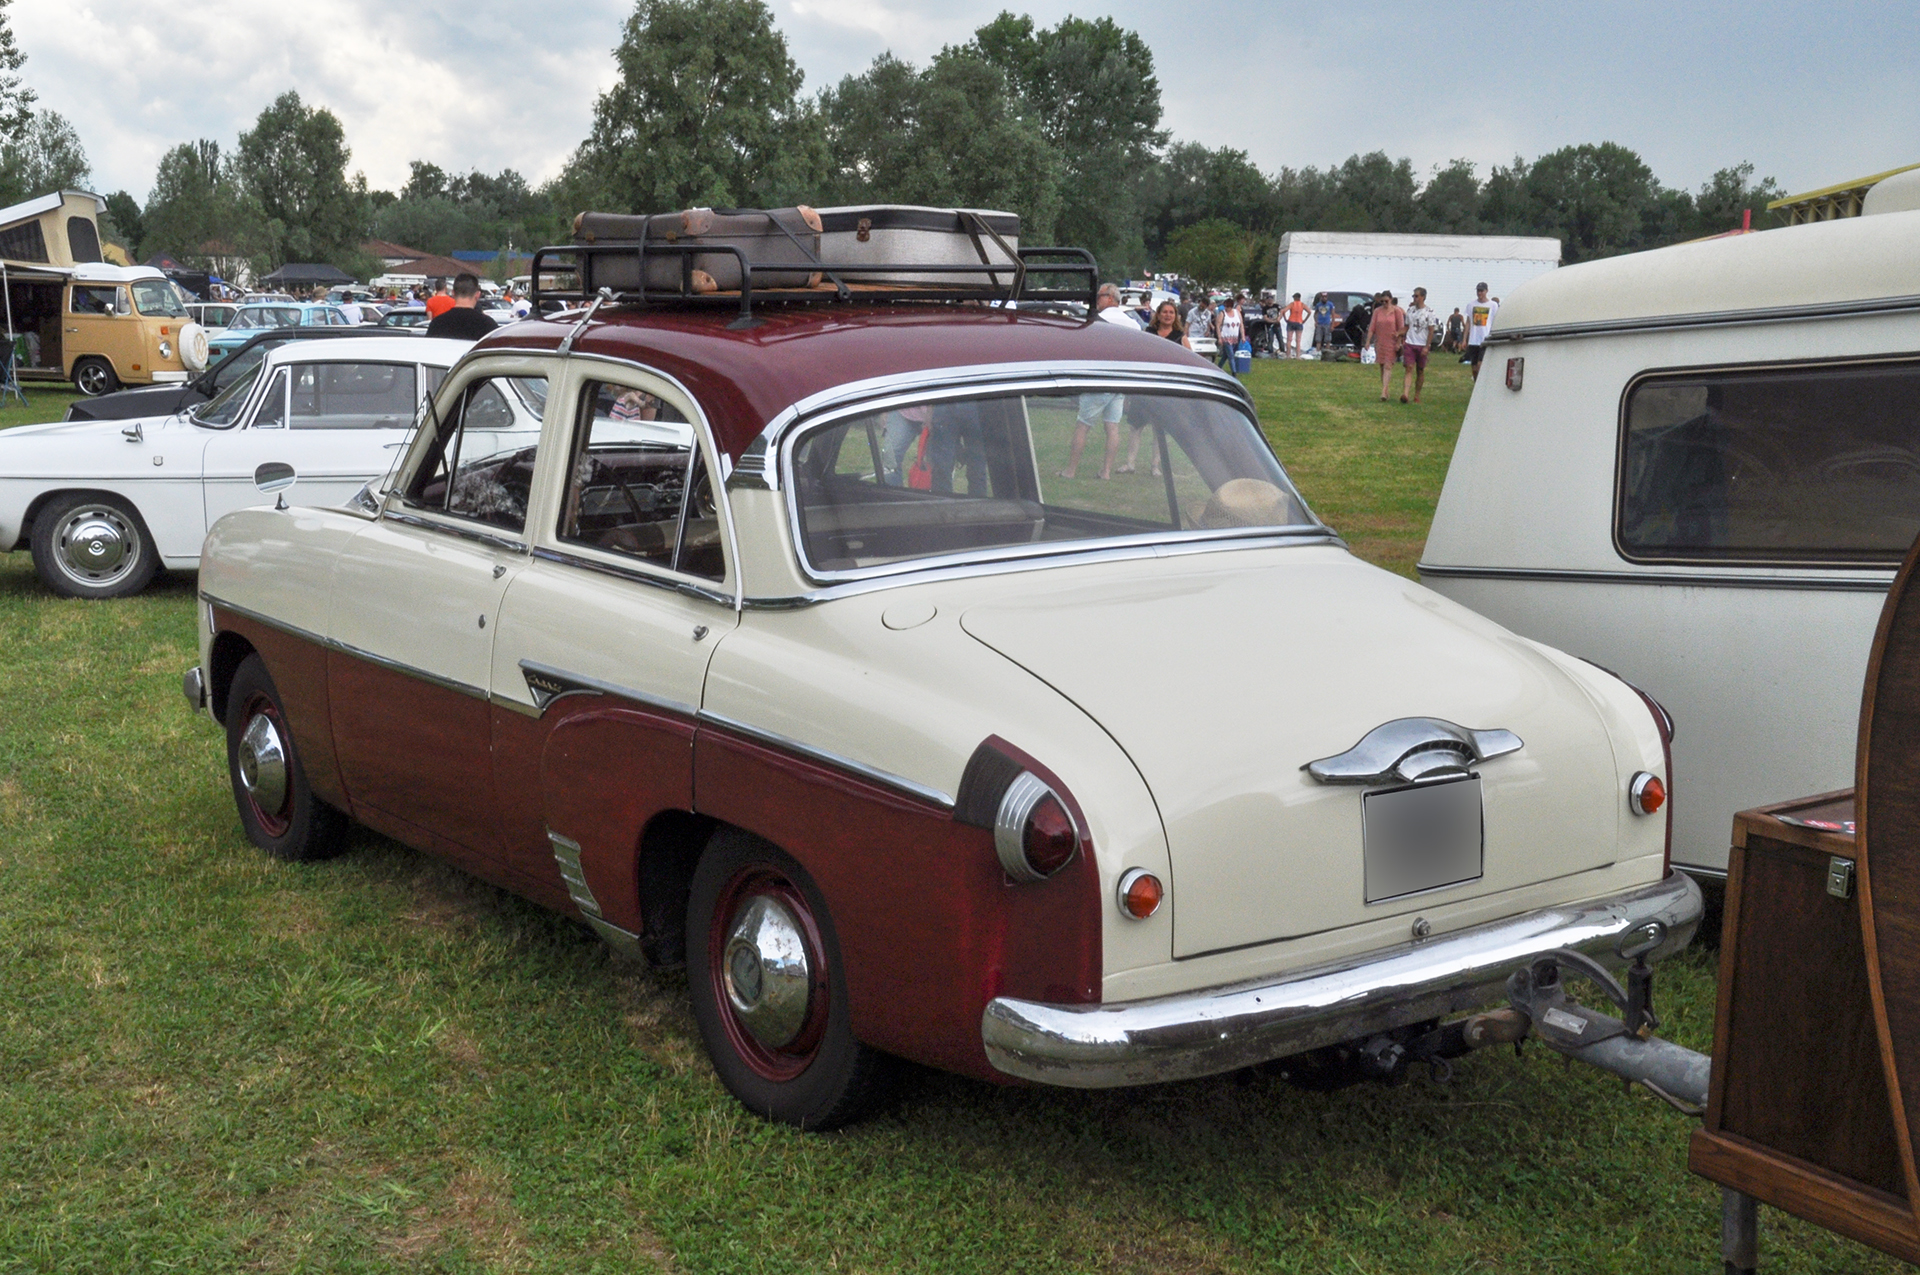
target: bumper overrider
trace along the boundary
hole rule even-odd
[[[1648,959],[1670,956],[1690,942],[1704,910],[1700,889],[1691,878],[1677,871],[1663,881],[1600,899],[1546,908],[1272,981],[1236,984],[1116,1004],[1058,1005],[1000,996],[982,1014],[982,1037],[988,1059],[1001,1073],[1067,1088],[1101,1088],[1182,1080],[1216,1074],[1476,1008],[1502,998],[1509,974],[1558,949],[1572,949],[1615,967],[1625,964],[1615,951],[1622,939],[1658,921],[1666,934]]]

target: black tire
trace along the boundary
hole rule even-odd
[[[86,357],[75,362],[72,373],[72,382],[79,393],[89,397],[96,397],[113,392],[120,388],[120,381],[111,363],[103,357]]]
[[[810,1130],[827,1130],[855,1121],[871,1109],[884,1091],[888,1059],[854,1039],[850,1023],[849,1001],[835,933],[822,896],[801,867],[790,857],[764,841],[735,829],[720,829],[709,842],[692,878],[687,917],[687,968],[691,1006],[712,1064],[725,1086],[754,1114]],[[730,948],[736,923],[769,902],[785,910],[785,920],[762,910],[779,937],[797,937],[805,944],[804,980],[792,977],[791,961],[781,968],[791,976],[766,986],[768,965]],[[807,988],[800,1022],[790,1041],[766,1044],[767,1023],[752,1024],[749,1016],[771,1006],[803,980]],[[728,982],[734,955],[743,955],[756,1003],[743,1014]]]
[[[158,555],[150,533],[133,507],[117,496],[98,493],[69,493],[54,497],[38,510],[34,518],[31,548],[36,574],[50,590],[67,597],[104,600],[135,594],[149,585],[158,568]]]
[[[345,850],[349,820],[345,814],[315,797],[307,781],[277,692],[260,656],[250,653],[238,667],[227,694],[227,755],[229,776],[242,826],[251,842],[271,856],[288,861],[314,861],[332,858]],[[261,732],[249,740],[249,730]]]

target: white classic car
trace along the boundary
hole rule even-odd
[[[259,502],[253,476],[262,462],[292,463],[301,475],[303,497],[315,503],[341,503],[389,469],[422,401],[471,343],[398,337],[340,342],[291,342],[273,349],[264,361],[206,401],[174,415],[123,420],[61,422],[0,431],[0,547],[31,550],[37,575],[51,589],[66,596],[101,599],[123,596],[144,589],[159,568],[193,569],[209,526],[225,512]],[[514,400],[512,429],[536,431],[541,407]]]
[[[1661,957],[1688,942],[1701,912],[1698,886],[1666,864],[1664,717],[1629,685],[1354,558],[1293,490],[1240,385],[1184,350],[1136,331],[1020,309],[858,301],[754,313],[653,304],[516,324],[483,341],[450,374],[405,458],[364,504],[238,511],[214,524],[201,558],[201,660],[185,677],[188,700],[224,724],[239,820],[256,846],[289,860],[339,853],[351,818],[585,922],[615,946],[687,968],[693,1010],[718,1075],[757,1114],[817,1129],[857,1116],[893,1055],[987,1079],[1103,1087],[1206,1075],[1360,1040],[1383,1075],[1432,1048],[1440,1018],[1497,999],[1510,972],[1569,946],[1611,963],[1630,937]],[[538,443],[502,448],[474,437],[503,388],[538,383],[546,410]],[[1161,456],[1161,470],[1099,478],[1099,455],[1137,434]]]
[[[1674,751],[1686,794],[1675,813],[1674,860],[1705,878],[1725,877],[1733,815],[1743,809],[1853,785],[1862,691],[1871,644],[1893,574],[1920,527],[1920,169],[1874,186],[1865,215],[1681,245],[1554,270],[1523,285],[1501,307],[1463,426],[1419,569],[1431,588],[1520,632],[1597,662],[1647,690],[1684,723]]]

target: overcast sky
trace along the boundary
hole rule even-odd
[[[1913,0],[1851,0],[1847,3],[1519,3],[1503,0],[1421,6],[1321,3],[1194,5],[1124,1],[1099,8],[1038,0],[1024,7],[1046,26],[1068,13],[1107,14],[1142,34],[1155,54],[1168,128],[1175,139],[1243,148],[1262,169],[1330,165],[1372,149],[1411,158],[1420,175],[1457,156],[1488,166],[1579,142],[1615,141],[1638,150],[1665,184],[1696,187],[1716,169],[1745,159],[1795,192],[1920,160],[1920,27]],[[145,201],[160,154],[178,142],[209,136],[226,146],[287,87],[342,118],[357,167],[375,188],[397,188],[415,157],[455,170],[515,168],[536,182],[553,175],[589,128],[593,98],[613,80],[611,51],[632,0],[509,3],[504,0],[193,0],[18,0],[9,10],[30,85],[80,130],[101,192],[124,188]],[[918,63],[1011,5],[990,0],[770,0],[811,91],[862,69],[883,49]]]

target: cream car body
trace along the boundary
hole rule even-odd
[[[1503,303],[1419,568],[1428,586],[1508,627],[1611,668],[1669,707],[1680,727],[1673,749],[1683,792],[1675,810],[1674,860],[1707,877],[1725,875],[1732,815],[1743,808],[1851,786],[1865,664],[1887,587],[1920,522],[1920,447],[1914,443],[1915,396],[1920,393],[1920,211],[1900,211],[1701,242],[1566,268],[1528,283]],[[1704,451],[1726,482],[1698,499],[1700,522],[1735,517],[1724,530],[1641,545],[1629,518],[1628,469],[1659,478],[1663,461],[1629,448],[1637,410],[1658,411],[1655,395],[1690,404],[1672,417],[1704,409],[1709,392],[1724,398],[1698,419],[1725,434]],[[1648,524],[1673,511],[1646,508]],[[1505,385],[1512,362],[1519,388]]]
[[[1043,527],[974,552],[864,556],[898,510],[934,510],[977,446],[1001,483],[1038,483],[1033,501],[981,498],[980,476],[944,507],[1068,525],[1080,514],[1051,476],[1075,417],[1123,393],[1128,411],[1188,440],[1223,431],[1265,455],[1244,390],[1188,354],[1137,332],[1023,314],[886,312],[781,319],[741,336],[706,314],[622,317],[590,327],[530,320],[483,342],[439,391],[444,438],[420,437],[388,489],[366,508],[245,510],[215,524],[204,548],[202,657],[188,692],[230,725],[243,821],[268,850],[291,853],[302,811],[340,810],[588,922],[608,940],[690,968],[735,998],[707,1039],[723,1078],[753,1106],[808,1123],[796,1090],[835,1067],[828,1046],[768,1046],[726,956],[744,942],[724,906],[699,930],[705,864],[752,839],[765,874],[797,882],[780,906],[812,916],[801,967],[822,979],[805,1012],[844,1015],[850,1042],[978,1076],[1097,1086],[1197,1075],[1422,1022],[1481,1001],[1532,954],[1571,943],[1607,957],[1620,937],[1659,920],[1661,955],[1685,943],[1699,914],[1698,890],[1665,867],[1666,820],[1629,809],[1635,778],[1666,774],[1660,722],[1636,692],[1601,670],[1522,639],[1413,583],[1359,562],[1296,502],[1285,526],[1197,523],[1049,544]],[[1369,902],[1363,795],[1420,784],[1326,782],[1302,768],[1339,757],[1384,724],[1431,717],[1477,730],[1487,755],[1435,735],[1391,753],[1406,775],[1481,785],[1483,855],[1469,877]],[[609,403],[634,394],[663,404],[652,447],[689,447],[677,555],[671,568],[577,532],[582,508],[639,509],[653,498],[595,478]],[[512,516],[457,516],[460,403],[491,380],[539,375],[548,381],[540,447],[511,457]],[[243,777],[248,735],[264,719],[305,767],[311,805],[262,810]],[[1051,875],[1022,870],[1023,827],[1007,813],[1028,779],[1066,813],[1074,851]],[[987,402],[998,412],[927,487],[905,475],[917,421],[921,464],[937,425]],[[276,689],[272,715],[253,717],[232,688],[262,669]],[[1146,873],[1164,901],[1136,915],[1126,891]],[[830,487],[876,503],[831,509],[808,502]],[[794,967],[761,950],[753,988]],[[1150,502],[1161,479],[1128,475]]]
[[[213,399],[175,415],[131,420],[75,421],[20,427],[0,433],[0,547],[33,551],[43,581],[76,596],[113,597],[145,585],[155,567],[194,569],[208,528],[221,514],[261,502],[253,480],[258,465],[271,461],[293,464],[301,475],[300,499],[311,504],[340,504],[391,467],[426,390],[466,351],[469,342],[396,339],[286,344],[270,352],[261,368]],[[359,403],[309,390],[293,403],[289,387],[300,375],[336,375],[312,370],[347,367],[390,369],[395,375],[386,392]],[[50,518],[61,523],[42,546],[36,543],[35,524]],[[538,429],[536,414],[524,417],[519,428]]]

